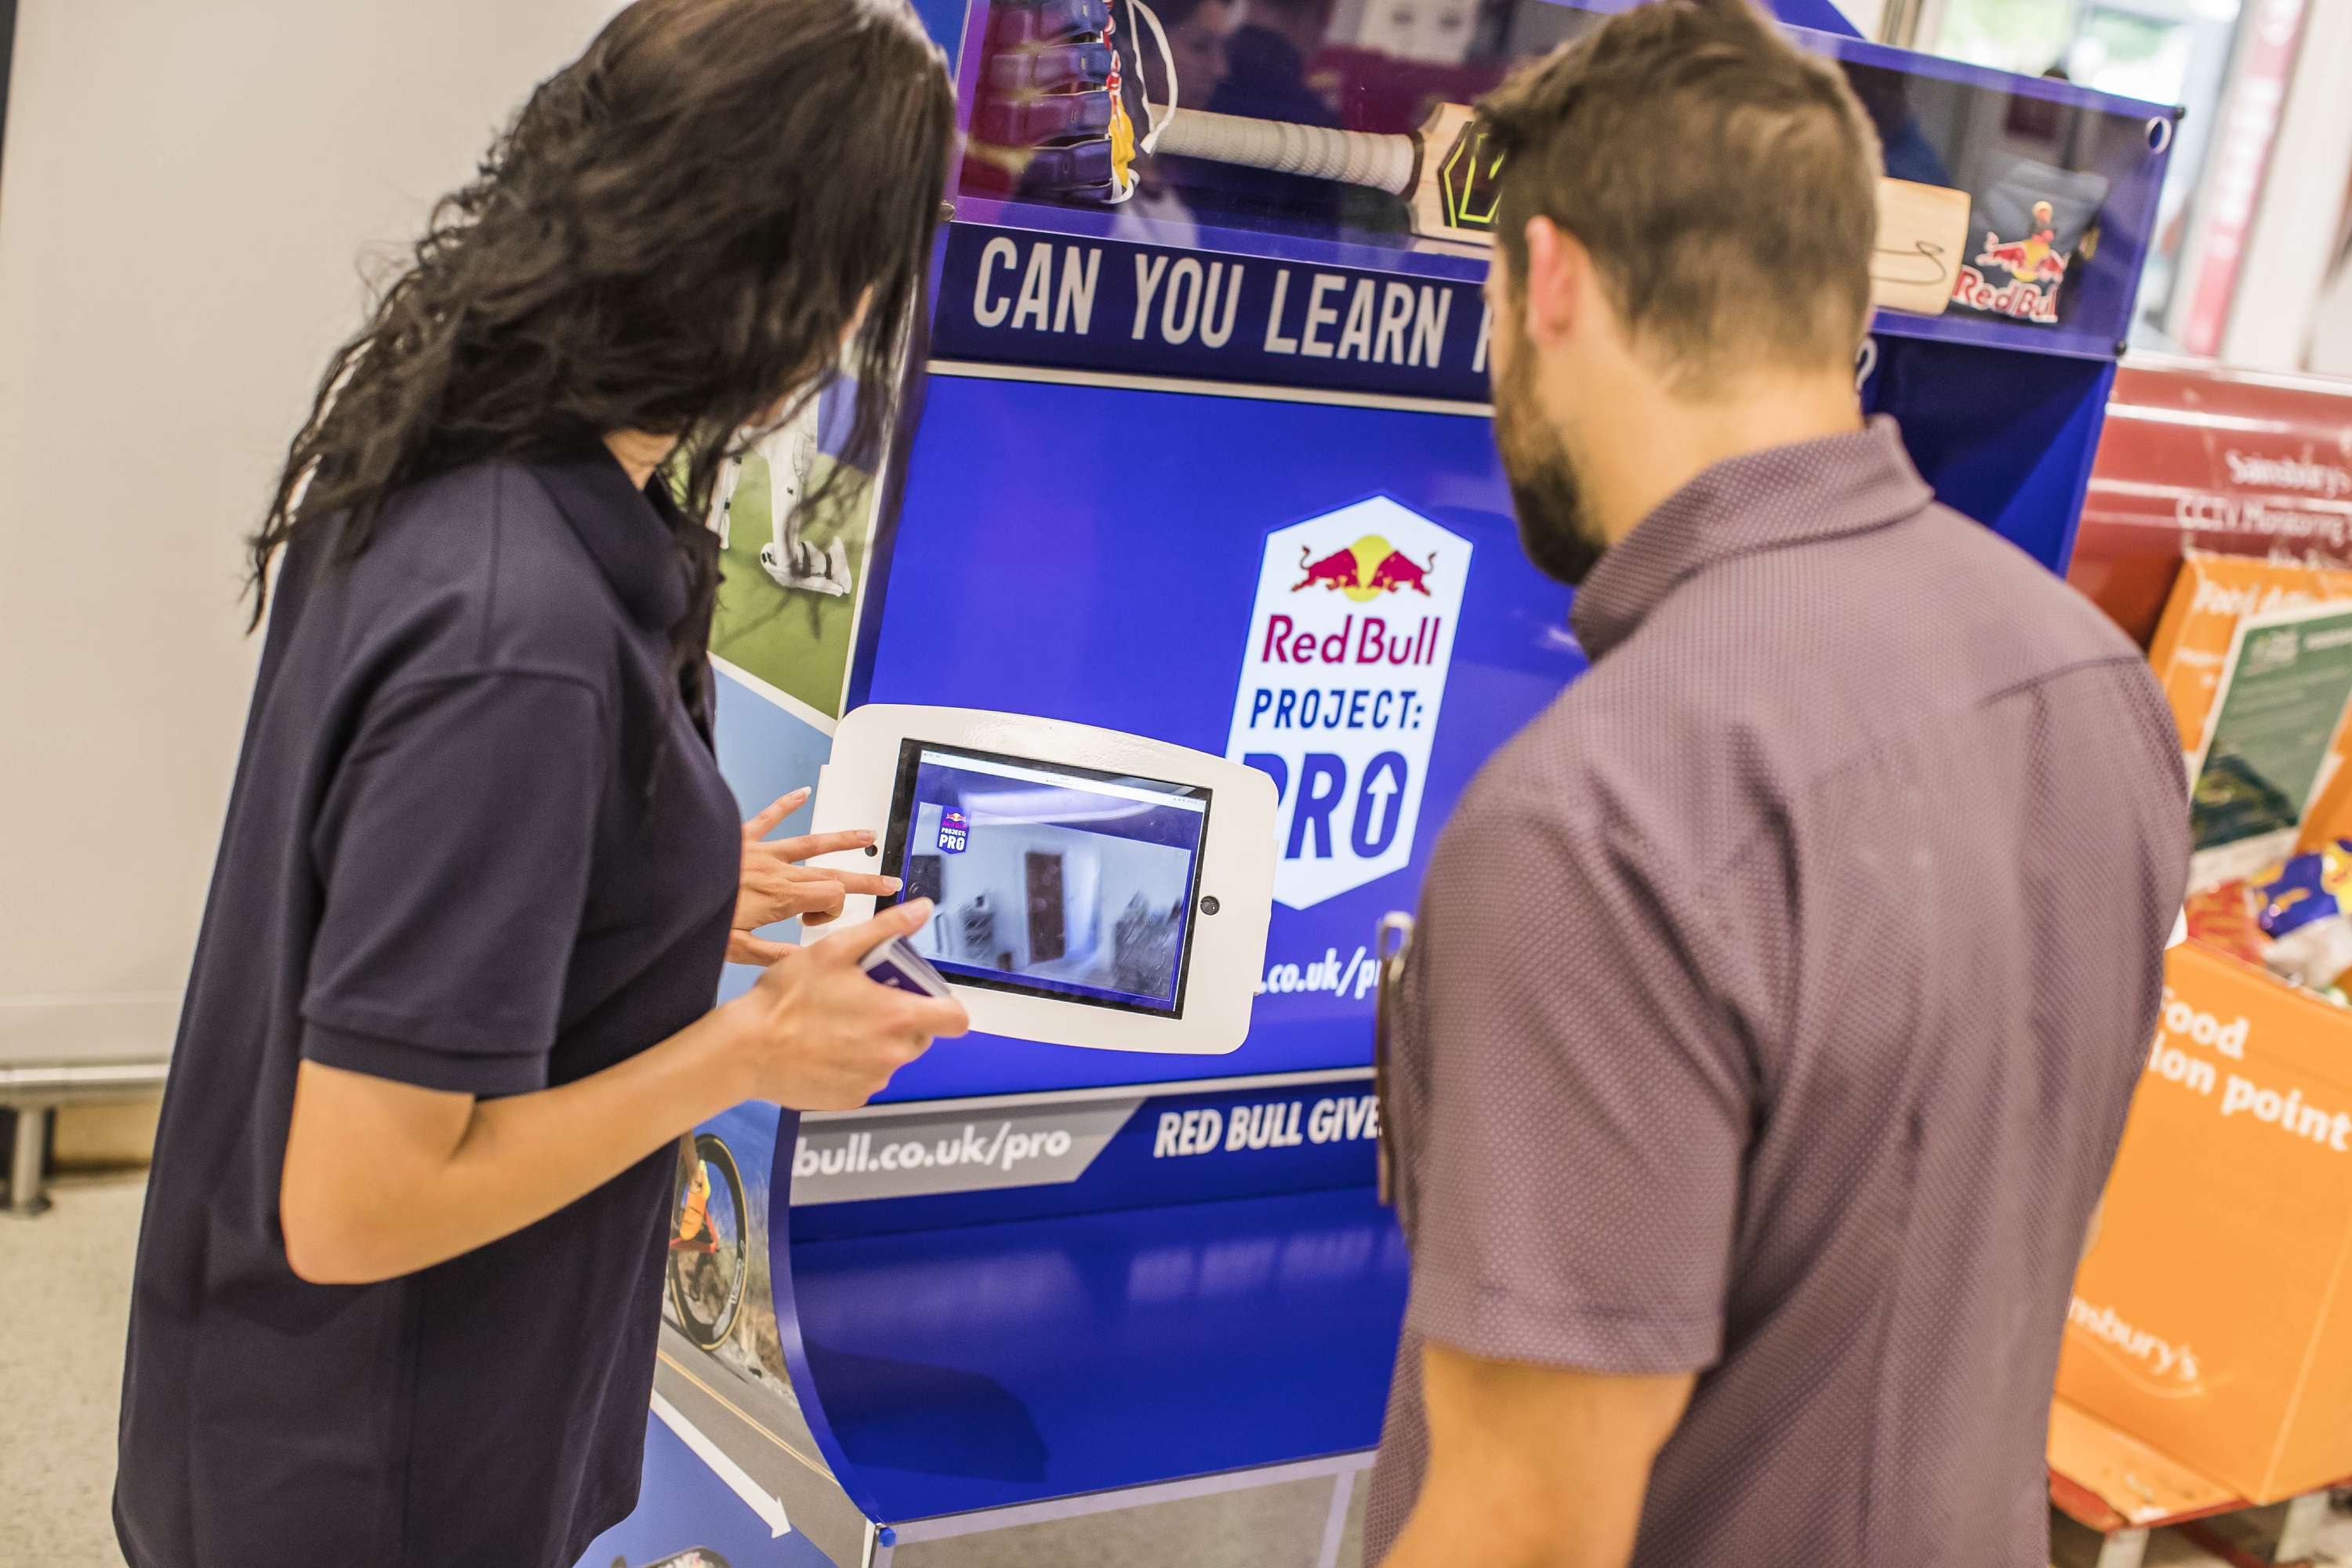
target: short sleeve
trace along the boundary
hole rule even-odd
[[[598,695],[569,677],[497,672],[417,682],[376,700],[329,784],[310,845],[323,899],[303,1000],[305,1058],[430,1089],[497,1096],[543,1088],[586,894],[611,754]]]
[[[1633,1375],[1698,1371],[1717,1360],[1753,1098],[1744,1046],[1713,1003],[1654,868],[1559,799],[1475,789],[1446,836],[1431,876],[1409,988],[1421,1125],[1404,1132],[1414,1161],[1413,1262],[1408,1322],[1430,1340],[1486,1358]]]

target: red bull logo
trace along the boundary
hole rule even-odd
[[[1473,559],[1472,542],[1388,496],[1370,498],[1273,531],[1264,541],[1226,753],[1273,778],[1278,800],[1275,898],[1286,908],[1306,909],[1408,866],[1439,729],[1450,661]]]
[[[1965,307],[2042,324],[2055,324],[2057,296],[2072,258],[2056,246],[2052,204],[2043,200],[2033,206],[2033,231],[2021,240],[2004,241],[1990,230],[1975,263],[1962,268],[1955,287],[1954,301]],[[2006,273],[2010,281],[1997,286],[1990,279],[1995,273]]]
[[[1294,594],[1318,585],[1328,591],[1344,593],[1351,601],[1362,603],[1407,589],[1424,597],[1432,596],[1428,580],[1438,561],[1434,552],[1419,563],[1379,535],[1366,535],[1349,546],[1317,558],[1310,546],[1300,547],[1301,578],[1290,588]]]

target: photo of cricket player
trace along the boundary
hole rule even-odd
[[[829,718],[838,718],[871,542],[875,492],[871,474],[839,467],[831,452],[855,395],[845,381],[811,401],[729,463],[714,496],[711,524],[722,542],[721,583],[709,646],[715,657]]]

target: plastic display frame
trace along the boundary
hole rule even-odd
[[[903,748],[909,743],[1017,758],[1047,767],[1125,775],[1205,790],[1210,795],[1187,915],[1188,951],[1174,1016],[1166,1016],[1090,1003],[959,984],[951,972],[944,976],[979,1030],[1063,1046],[1147,1053],[1222,1055],[1238,1048],[1248,1033],[1257,974],[1265,959],[1274,886],[1276,791],[1267,775],[1247,765],[1147,737],[1041,717],[941,707],[874,703],[845,714],[835,733],[834,754],[820,773],[814,831],[820,834],[907,819],[913,802],[898,795]],[[848,870],[869,869],[871,857],[850,850],[812,863]],[[868,918],[878,900],[863,894],[845,900],[845,920]]]

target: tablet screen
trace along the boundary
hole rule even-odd
[[[939,906],[929,925],[908,940],[946,976],[958,984],[1171,1016],[1181,1014],[1211,789],[911,741],[904,742],[883,849],[887,870],[906,883],[901,898],[929,897]]]

